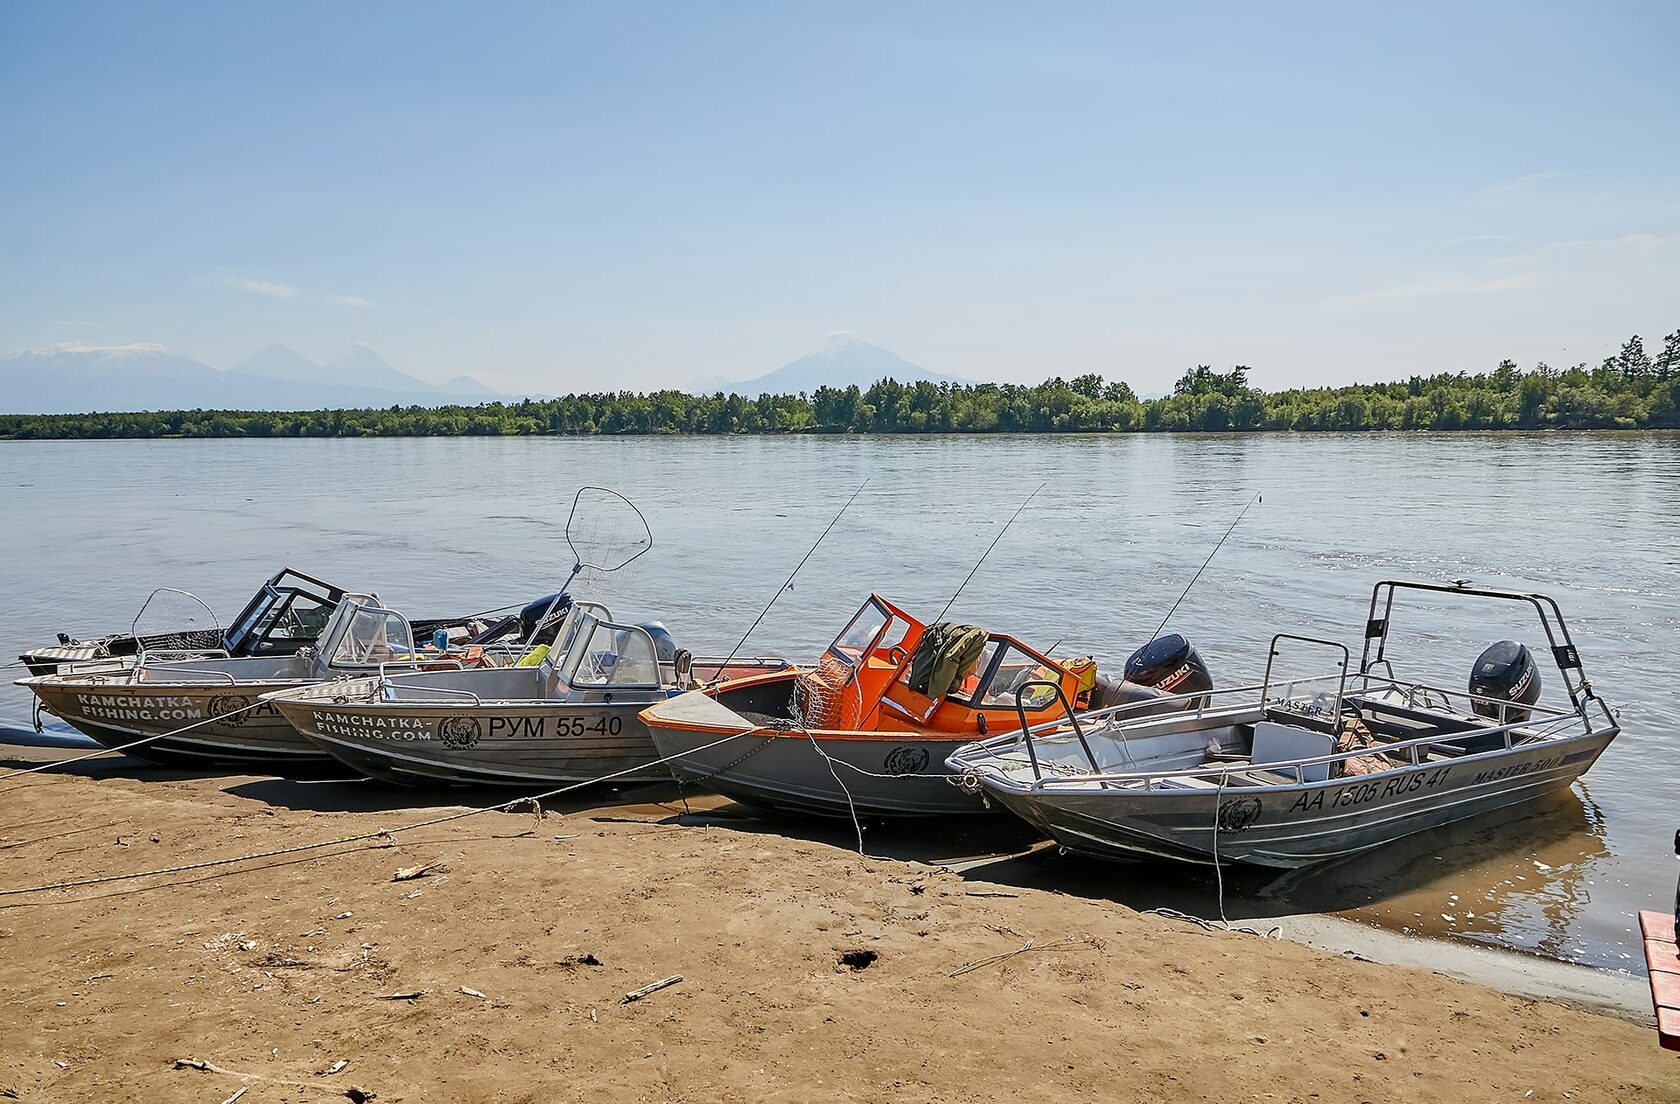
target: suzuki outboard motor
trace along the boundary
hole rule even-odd
[[[1192,645],[1181,634],[1170,634],[1152,641],[1132,654],[1125,664],[1123,682],[1099,676],[1089,705],[1094,709],[1103,709],[1121,705],[1213,690],[1214,684],[1211,674]],[[1176,701],[1168,701],[1161,707],[1140,707],[1120,713],[1121,717],[1149,716],[1178,709],[1191,709],[1206,703],[1206,698],[1189,697]]]
[[[1470,694],[1525,706],[1533,706],[1541,694],[1540,672],[1528,648],[1517,641],[1503,640],[1489,646],[1476,660],[1469,681]],[[1492,719],[1497,724],[1516,724],[1529,721],[1532,710],[1499,706],[1492,702],[1474,702],[1473,709],[1478,715]]]
[[[570,595],[563,592],[557,595],[552,594],[538,599],[524,606],[519,614],[521,636],[527,644],[542,643],[552,644],[565,614],[570,611],[573,601]],[[541,641],[535,638],[536,631],[552,605],[553,609],[553,624],[543,628]]]
[[[1170,634],[1156,639],[1134,652],[1124,666],[1124,681],[1153,688],[1168,694],[1189,694],[1201,691],[1211,691],[1214,687],[1212,676],[1193,645],[1182,634]]]

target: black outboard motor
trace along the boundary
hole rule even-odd
[[[552,644],[565,614],[572,608],[573,600],[569,594],[562,592],[540,598],[524,606],[519,613],[520,635],[527,644],[545,643]],[[552,605],[552,624],[542,627],[541,639],[537,639],[537,630]]]
[[[1126,662],[1124,670],[1125,681],[1153,688],[1168,694],[1190,694],[1214,689],[1214,683],[1210,672],[1194,647],[1183,635],[1174,633],[1157,638],[1136,651]]]
[[[1468,690],[1473,695],[1526,706],[1535,705],[1541,693],[1541,681],[1539,669],[1527,647],[1517,641],[1503,640],[1490,645],[1476,660],[1469,681]],[[1476,714],[1492,719],[1496,724],[1518,724],[1529,721],[1532,710],[1499,706],[1492,702],[1474,702],[1473,707]]]
[[[1125,664],[1123,682],[1099,676],[1090,704],[1094,710],[1155,699],[1165,699],[1172,695],[1192,695],[1214,689],[1213,677],[1192,644],[1181,634],[1169,634],[1150,642],[1132,654]],[[1205,696],[1167,702],[1164,707],[1142,707],[1125,711],[1121,717],[1149,716],[1178,709],[1193,709],[1208,702]]]

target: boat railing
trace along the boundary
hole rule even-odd
[[[1503,746],[1474,754],[1513,751],[1520,744],[1553,739],[1555,734],[1526,721],[1450,733],[1433,733],[1409,739],[1287,761],[1258,764],[1243,763],[1158,771],[1102,771],[1086,774],[1044,777],[1035,773],[1034,788],[1064,785],[1120,785],[1148,790],[1157,789],[1163,784],[1205,781],[1226,785],[1232,776],[1259,769],[1288,777],[1277,785],[1305,785],[1311,782],[1348,782],[1379,777],[1389,771],[1427,766],[1424,756],[1444,745],[1470,738],[1501,737]],[[1355,759],[1371,757],[1389,759],[1404,751],[1407,761],[1398,763],[1375,775],[1338,776],[1335,765]],[[1326,767],[1327,779],[1308,779],[1305,772],[1315,767]],[[1613,735],[1616,729],[1605,730]]]
[[[192,649],[179,652],[157,652],[145,653],[133,669],[133,677],[136,682],[145,681],[145,676],[158,672],[170,672],[193,676],[193,681],[210,681],[216,684],[237,685],[238,681],[231,672],[204,668],[185,661],[193,658],[215,659],[229,657],[225,650],[217,650],[220,655],[201,653]],[[178,657],[177,662],[156,662],[153,657],[161,655],[166,656],[174,655]]]
[[[1438,594],[1464,598],[1510,601],[1526,605],[1534,610],[1547,639],[1551,656],[1561,676],[1565,691],[1576,711],[1585,718],[1589,703],[1595,703],[1611,727],[1617,725],[1615,714],[1596,694],[1587,677],[1579,654],[1558,603],[1548,595],[1469,586],[1466,580],[1449,584],[1384,579],[1373,587],[1359,672],[1364,674],[1380,663],[1385,663],[1398,592],[1403,591]]]
[[[1130,754],[1123,725],[1131,721],[1196,722],[1213,713],[1237,713],[1264,706],[1267,700],[1234,700],[1240,695],[1263,695],[1270,684],[1263,683],[1143,699],[1079,713],[1069,711],[1063,716],[995,736],[979,742],[978,746],[993,749],[1007,744],[1026,745],[1037,776],[1037,755],[1032,738],[1065,732],[1070,717],[1076,717],[1094,732],[1117,739],[1129,760]],[[1299,689],[1332,679],[1339,679],[1338,674],[1294,679],[1281,685],[1284,698],[1293,697]],[[1081,742],[1095,770],[1100,770],[1082,731]],[[1183,702],[1183,707],[1167,712],[1160,712],[1163,703]],[[1023,721],[1022,694],[1017,691],[1017,707]],[[1215,698],[1228,699],[1216,707]]]
[[[1040,768],[1030,733],[1033,726],[1029,725],[1026,718],[1026,695],[1029,690],[1046,689],[1052,691],[1090,763],[1093,772],[1100,772],[1101,768],[1086,739],[1075,710],[1059,682],[1047,680],[1030,680],[1017,687],[1015,694],[1016,709],[1035,777],[1041,777]]]
[[[389,688],[392,668],[398,669],[400,673],[415,673],[420,671],[447,670],[465,670],[464,664],[458,659],[440,657],[434,658],[423,658],[403,660],[389,660],[381,662],[378,667],[379,687],[382,693]]]
[[[1355,677],[1362,679],[1361,692],[1368,692],[1370,687],[1388,687],[1405,693],[1408,706],[1414,708],[1452,710],[1454,699],[1464,701],[1473,713],[1478,705],[1496,710],[1493,716],[1503,723],[1512,712],[1520,710],[1533,715],[1542,715],[1548,718],[1574,717],[1579,719],[1587,731],[1592,731],[1592,723],[1585,710],[1585,702],[1574,708],[1564,708],[1536,703],[1527,704],[1419,682],[1368,674]],[[1606,720],[1614,725],[1615,717],[1606,710]],[[1439,703],[1428,700],[1431,696],[1439,698]]]
[[[432,686],[419,683],[403,683],[402,692],[406,694],[416,692],[434,694],[440,697],[456,698],[469,700],[475,707],[482,706],[483,702],[479,694],[473,691],[460,688]],[[389,680],[382,679],[376,693],[388,701],[396,701],[396,685]]]
[[[1344,699],[1346,672],[1342,667],[1335,672],[1272,683],[1269,674],[1261,683],[1145,699],[1081,713],[1068,708],[1063,697],[1064,715],[1035,725],[1026,725],[1022,691],[1047,683],[1026,684],[1017,691],[1017,712],[1023,727],[979,742],[979,746],[993,751],[1009,744],[1025,745],[1037,779],[1042,776],[1034,737],[1065,734],[1072,719],[1078,739],[1095,773],[1102,774],[1082,724],[1093,733],[1115,740],[1130,763],[1127,724],[1188,722],[1194,728],[1210,714],[1239,714],[1272,708],[1299,714],[1321,713],[1329,717],[1331,712],[1294,700],[1303,693],[1315,693],[1333,682],[1338,704]],[[1388,688],[1402,694],[1413,708],[1420,690],[1440,695],[1449,705],[1452,698],[1498,708],[1498,725],[1450,733],[1437,733],[1416,742],[1423,744],[1472,738],[1534,725],[1537,716],[1542,724],[1567,720],[1581,722],[1588,735],[1595,731],[1583,708],[1567,709],[1538,705],[1526,705],[1415,682],[1407,682],[1366,672],[1358,677],[1357,696]],[[1403,749],[1413,741],[1396,741],[1330,758],[1335,760]],[[1530,713],[1530,719],[1508,723],[1509,711],[1518,707]],[[1160,713],[1162,702],[1184,702],[1184,708]],[[1606,717],[1614,729],[1614,717]]]

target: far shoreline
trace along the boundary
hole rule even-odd
[[[0,435],[0,444],[246,442],[279,443],[283,442],[468,440],[491,441],[534,440],[561,441],[913,441],[917,442],[999,440],[1085,441],[1135,439],[1162,439],[1195,441],[1298,440],[1338,438],[1389,438],[1393,439],[1480,438],[1539,439],[1680,437],[1680,426],[1644,427],[1468,427],[1454,430],[1426,428],[1408,429],[1385,428],[1308,430],[1295,429],[1205,430],[1054,430],[870,432],[594,433],[554,433],[507,435],[463,433],[417,433],[257,436],[242,434],[215,435],[39,436]]]

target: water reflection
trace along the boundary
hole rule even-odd
[[[1587,939],[1579,924],[1592,898],[1592,882],[1610,856],[1599,811],[1589,796],[1566,790],[1521,807],[1407,837],[1375,853],[1277,877],[1255,890],[1261,895],[1287,904],[1293,911],[1346,912],[1404,931],[1455,936],[1540,952],[1554,957],[1622,968],[1621,947]]]

